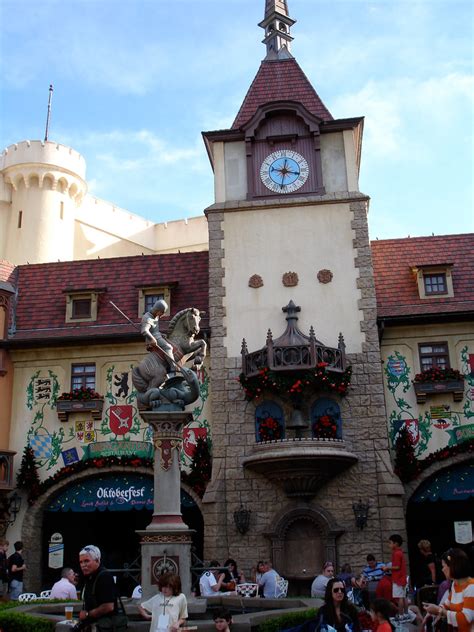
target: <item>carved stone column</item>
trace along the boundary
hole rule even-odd
[[[154,586],[163,572],[174,572],[180,575],[183,592],[189,596],[191,592],[191,552],[192,532],[183,521],[180,506],[180,464],[179,459],[182,440],[183,427],[192,420],[192,415],[187,412],[163,410],[141,412],[142,418],[153,428],[154,456],[154,508],[152,520],[145,531],[137,531],[141,538],[142,564],[142,581],[143,597],[147,598],[157,593]]]

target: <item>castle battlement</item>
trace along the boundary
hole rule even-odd
[[[73,149],[64,145],[52,141],[27,140],[13,144],[4,149],[0,157],[0,172],[21,165],[46,165],[72,174],[84,180],[86,172],[86,162],[83,156]]]

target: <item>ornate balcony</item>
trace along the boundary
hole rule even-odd
[[[258,375],[262,369],[267,368],[273,371],[297,371],[315,369],[318,365],[325,364],[327,372],[344,373],[346,366],[345,346],[343,336],[339,333],[338,348],[328,347],[316,339],[313,327],[310,328],[309,336],[304,335],[298,328],[296,324],[298,319],[297,313],[302,309],[291,300],[288,305],[281,310],[286,313],[287,326],[285,332],[278,338],[273,340],[272,331],[268,329],[266,346],[259,350],[249,353],[245,339],[242,343],[242,371],[245,377],[249,378]]]
[[[252,449],[252,454],[244,458],[243,463],[244,467],[259,473],[282,486],[287,496],[291,498],[301,498],[308,500],[315,496],[326,483],[350,467],[358,461],[357,457],[346,449],[343,439],[299,439],[295,438],[257,443]]]

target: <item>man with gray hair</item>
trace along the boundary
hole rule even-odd
[[[101,565],[101,553],[99,548],[93,545],[87,545],[79,552],[79,563],[85,580],[83,592],[83,608],[79,613],[79,620],[92,626],[96,624],[99,619],[107,615],[117,614],[117,605],[116,588],[113,576],[105,567]]]
[[[142,317],[140,330],[146,341],[147,351],[152,351],[154,347],[158,347],[164,351],[164,353],[174,361],[173,348],[163,337],[159,329],[159,322],[160,318],[168,309],[168,304],[162,299],[155,302],[150,311],[144,313]],[[172,363],[172,368],[175,368]]]
[[[75,600],[77,599],[77,594],[75,582],[75,573],[73,569],[69,567],[64,567],[61,572],[61,579],[54,584],[51,591],[50,599]]]

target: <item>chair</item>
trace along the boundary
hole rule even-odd
[[[279,577],[276,581],[275,598],[286,598],[288,590],[288,587],[289,581],[281,577]]]
[[[236,589],[237,594],[242,597],[258,597],[258,584],[254,583],[244,583],[240,584],[237,584]]]
[[[51,590],[43,590],[45,591],[41,591],[39,599],[50,599],[51,597]]]
[[[34,593],[23,593],[19,595],[18,600],[18,601],[23,603],[33,601],[38,599],[38,596]]]
[[[420,609],[423,602],[432,603],[437,603],[437,597],[438,585],[427,585],[422,587],[417,591],[416,598],[416,603]]]

